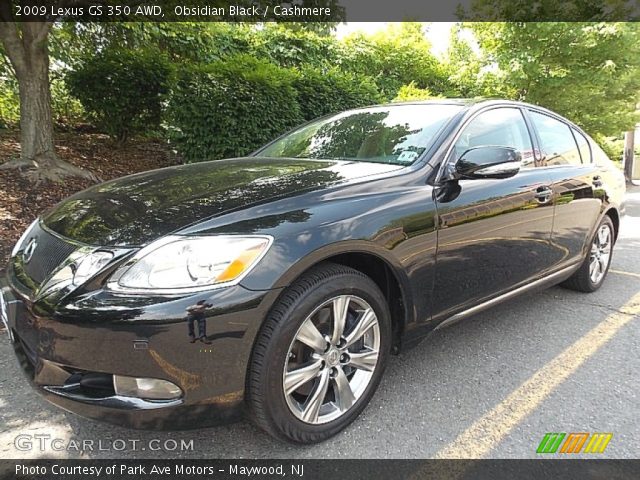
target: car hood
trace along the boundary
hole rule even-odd
[[[139,246],[208,218],[252,205],[314,189],[321,189],[337,183],[351,181],[364,176],[386,173],[403,167],[396,165],[326,160],[252,158],[246,158],[205,162],[160,169],[133,175],[100,184],[78,193],[61,202],[43,216],[43,222],[50,229],[63,236],[86,244],[104,246]]]

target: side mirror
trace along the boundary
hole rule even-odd
[[[519,172],[521,164],[521,154],[515,149],[510,147],[496,146],[478,146],[465,151],[455,165],[455,174],[460,179],[502,179],[511,177],[515,175]]]

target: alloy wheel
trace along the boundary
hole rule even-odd
[[[380,348],[380,326],[375,311],[364,299],[351,295],[341,295],[332,298],[319,306],[307,317],[298,330],[289,348],[283,374],[283,389],[288,407],[299,420],[311,424],[323,424],[336,419],[349,411],[365,391],[370,383],[378,361]]]
[[[589,275],[591,282],[595,285],[601,282],[606,273],[609,263],[611,252],[611,243],[612,233],[609,225],[603,223],[598,230],[593,241],[590,254]]]

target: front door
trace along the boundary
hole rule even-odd
[[[535,158],[532,138],[521,109],[513,107],[500,107],[481,112],[464,127],[455,144],[447,161],[455,163],[468,148],[487,145],[512,147],[520,152],[523,160],[520,172],[513,177],[505,179],[478,179],[450,182],[435,189],[438,217],[438,245],[436,257],[436,278],[434,292],[434,320],[443,319],[540,276],[553,265],[559,254],[550,242],[553,220],[553,200],[547,168],[540,168]]]

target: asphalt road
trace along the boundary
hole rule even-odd
[[[521,297],[438,332],[412,350],[392,359],[379,389],[368,409],[345,431],[321,445],[301,447],[278,443],[247,422],[186,432],[150,432],[129,430],[82,419],[49,405],[31,390],[18,368],[4,332],[0,332],[0,458],[224,458],[416,458],[449,457],[535,458],[538,444],[546,432],[613,432],[613,436],[601,458],[640,458],[640,354],[640,187],[633,188],[628,197],[627,213],[613,259],[612,270],[600,291],[587,295],[556,287],[538,294]],[[15,444],[32,439],[31,450],[20,450]],[[43,451],[33,435],[47,435]],[[192,442],[192,449],[180,451],[180,441]],[[93,441],[93,447],[82,450],[77,442]],[[60,437],[55,450],[48,441]]]

